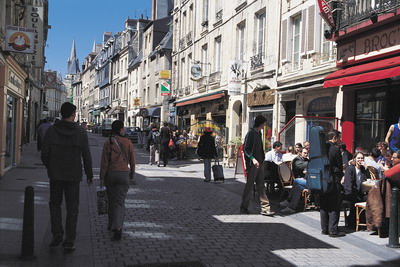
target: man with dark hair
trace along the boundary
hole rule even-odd
[[[270,207],[269,200],[265,193],[264,182],[263,167],[262,165],[265,157],[264,152],[261,133],[261,129],[263,128],[266,121],[266,118],[260,115],[255,118],[254,127],[248,132],[245,138],[244,145],[244,153],[246,164],[247,179],[242,198],[242,202],[240,208],[240,212],[243,214],[248,214],[250,213],[248,209],[251,193],[255,181],[261,205],[261,214],[267,216],[273,216],[275,213],[270,211]]]
[[[365,161],[366,166],[373,167],[378,175],[378,178],[382,178],[383,168],[383,166],[382,165],[378,163],[379,157],[380,159],[381,154],[380,150],[377,148],[373,148],[368,157],[365,157],[364,161]]]
[[[62,212],[61,208],[64,194],[65,198],[67,212],[65,230],[66,237],[63,243],[64,250],[67,254],[75,250],[74,243],[76,236],[76,227],[78,214],[80,182],[82,179],[82,167],[81,158],[82,158],[88,185],[92,183],[93,176],[92,165],[92,160],[86,131],[74,121],[76,114],[76,106],[66,101],[61,107],[62,120],[58,121],[47,130],[43,141],[41,157],[42,161],[46,167],[50,182],[50,202],[49,202],[51,221],[51,229],[53,237],[50,247],[58,246],[63,240],[64,230],[62,224]]]
[[[351,159],[352,161],[352,156],[350,152],[347,150],[346,145],[345,143],[341,143],[339,146],[340,151],[342,156],[342,164],[344,165],[344,169],[348,164]]]
[[[320,214],[321,222],[322,234],[327,235],[331,237],[338,237],[345,236],[345,233],[339,231],[338,227],[341,204],[341,193],[339,187],[340,182],[343,175],[343,170],[342,157],[338,146],[341,142],[341,132],[334,130],[327,134],[327,149],[328,157],[331,167],[332,172],[331,173],[332,181],[330,182],[331,190],[327,193],[320,195]]]

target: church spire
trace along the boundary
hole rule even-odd
[[[96,51],[96,40],[94,39],[93,47],[92,48],[92,52],[95,53]]]
[[[69,59],[68,58],[67,74],[76,75],[79,71],[80,73],[79,65],[79,61],[77,57],[76,58],[76,53],[75,40],[73,40],[71,52]]]

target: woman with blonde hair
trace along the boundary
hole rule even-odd
[[[101,186],[105,185],[109,202],[108,211],[108,229],[113,231],[114,233],[112,240],[120,240],[122,236],[122,230],[125,212],[125,200],[129,187],[129,180],[132,180],[135,172],[135,154],[133,145],[130,140],[124,137],[125,132],[123,122],[119,120],[117,120],[112,123],[112,132],[108,140],[104,143],[101,160],[101,167],[100,172]]]

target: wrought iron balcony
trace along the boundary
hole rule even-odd
[[[218,21],[222,19],[223,15],[223,10],[222,9],[216,13],[216,21]]]
[[[341,3],[341,13],[339,17],[338,25],[340,29],[350,26],[360,21],[368,19],[373,19],[373,17],[380,13],[385,13],[398,7],[400,7],[400,0],[348,0]]]
[[[193,42],[193,33],[191,30],[186,36],[186,42],[188,46],[192,44]]]
[[[263,67],[264,65],[264,53],[260,53],[256,55],[251,57],[250,60],[251,63],[250,70],[253,71]]]
[[[209,84],[218,83],[220,82],[221,78],[221,73],[222,72],[218,71],[216,72],[215,72],[211,74],[210,75],[209,80]]]
[[[186,86],[185,89],[185,94],[188,95],[191,93],[191,86]]]
[[[179,41],[179,47],[180,49],[184,49],[185,47],[185,38],[181,38]]]

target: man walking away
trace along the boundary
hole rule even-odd
[[[41,157],[42,161],[46,167],[50,181],[50,202],[49,202],[51,222],[51,228],[53,236],[50,247],[58,246],[63,240],[64,230],[62,224],[62,211],[61,209],[64,193],[67,213],[66,217],[65,232],[66,236],[63,244],[64,252],[69,253],[75,250],[74,243],[76,236],[76,227],[78,214],[80,182],[82,179],[82,167],[81,158],[82,158],[88,185],[92,183],[93,176],[91,155],[86,131],[75,122],[76,110],[76,106],[66,101],[61,107],[62,120],[57,122],[48,129],[43,140]]]
[[[334,130],[329,132],[327,136],[328,140],[327,146],[328,156],[331,167],[332,172],[331,174],[333,179],[331,183],[332,189],[331,191],[325,194],[320,194],[320,216],[321,222],[322,234],[327,235],[331,237],[338,237],[345,236],[345,233],[339,232],[338,227],[341,204],[341,193],[339,187],[340,182],[343,175],[343,169],[342,158],[341,153],[337,145],[341,143],[341,132]]]
[[[170,149],[168,145],[171,138],[172,137],[170,128],[168,127],[168,123],[166,122],[164,122],[163,126],[160,131],[161,141],[160,147],[161,157],[165,168],[168,163]]]
[[[257,189],[261,205],[261,214],[268,216],[273,216],[275,213],[270,211],[270,207],[269,200],[265,193],[264,182],[263,168],[263,164],[265,157],[262,140],[261,134],[261,130],[266,122],[266,118],[260,115],[255,118],[254,127],[247,134],[245,138],[244,147],[244,152],[246,164],[247,174],[247,179],[242,198],[242,204],[241,202],[240,212],[243,214],[249,214],[248,208],[252,189],[255,181],[256,183]]]

